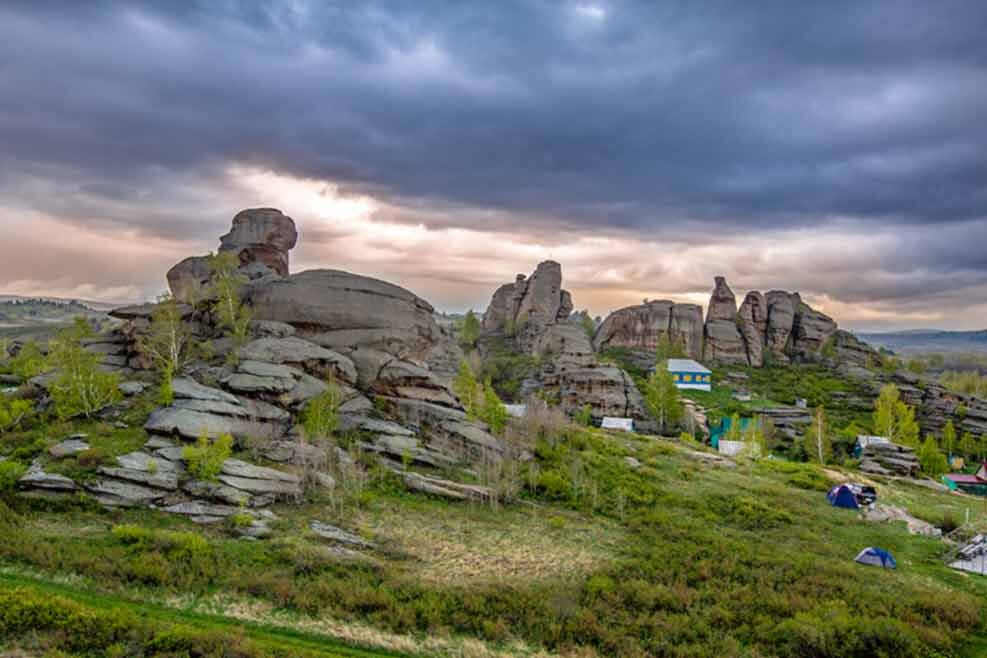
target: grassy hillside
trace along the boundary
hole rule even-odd
[[[161,655],[153,638],[170,624],[235,634],[245,646],[255,640],[275,655],[295,655],[281,631],[323,637],[414,655],[474,656],[554,654],[580,656],[951,656],[981,649],[986,579],[959,574],[944,566],[942,541],[909,535],[903,524],[873,524],[827,504],[823,493],[832,482],[847,477],[838,470],[774,461],[717,466],[695,445],[567,427],[533,446],[534,460],[518,466],[519,501],[503,508],[450,502],[409,493],[386,472],[373,468],[364,491],[344,507],[313,491],[302,504],[276,507],[275,537],[260,541],[237,539],[225,525],[202,526],[147,510],[103,510],[83,501],[54,503],[17,497],[7,487],[0,519],[0,593],[34,616],[34,594],[56,583],[61,595],[83,606],[82,613],[68,604],[43,613],[45,619],[82,616],[88,625],[47,625],[43,635],[65,650],[101,655],[82,638],[104,622],[85,611],[112,604],[132,610],[141,625],[107,631],[112,646],[125,633],[142,652],[118,655]],[[881,498],[935,524],[952,524],[970,514],[974,522],[987,522],[983,501],[898,482],[876,481]],[[360,559],[334,549],[307,528],[313,518],[334,523],[373,541],[376,548]],[[0,438],[7,460],[26,460],[68,428],[54,425]],[[73,427],[89,432],[106,456],[130,449],[139,432],[94,424]],[[897,572],[856,565],[852,558],[865,546],[883,546],[899,559]],[[7,641],[30,643],[24,622],[0,626]],[[66,460],[60,468],[80,478],[95,465],[86,458]],[[222,640],[211,655],[265,655]],[[135,426],[148,407],[137,403],[127,419]]]

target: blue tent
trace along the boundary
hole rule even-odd
[[[866,565],[875,566],[892,569],[896,569],[896,561],[890,553],[882,549],[873,547],[869,547],[862,550],[855,559],[856,562]]]
[[[833,506],[842,508],[855,509],[859,508],[855,495],[849,486],[845,485],[838,485],[830,490],[826,497]]]

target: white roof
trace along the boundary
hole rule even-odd
[[[865,447],[870,444],[890,443],[889,438],[881,436],[865,435],[857,435],[857,441],[861,447]]]
[[[603,417],[601,425],[601,429],[616,429],[630,431],[634,431],[633,419],[629,418],[611,417]]]
[[[671,358],[667,360],[667,367],[670,372],[689,372],[696,373],[711,374],[710,370],[701,364],[691,359],[683,359]]]

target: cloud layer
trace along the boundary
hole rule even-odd
[[[397,280],[446,308],[482,307],[493,286],[549,256],[561,261],[578,305],[601,313],[647,296],[702,300],[717,273],[726,273],[737,290],[783,287],[800,290],[845,322],[862,326],[980,326],[987,295],[987,122],[987,7],[971,2],[844,2],[795,8],[789,3],[518,2],[514,3],[146,3],[5,3],[0,9],[0,253],[0,291],[130,298],[149,295],[162,286],[164,269],[186,253],[212,249],[237,208],[275,204],[297,219],[303,236],[296,264],[342,267]]]

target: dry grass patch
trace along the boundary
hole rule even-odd
[[[438,504],[429,509],[411,512],[406,508],[386,506],[365,512],[360,523],[380,540],[412,558],[415,563],[411,568],[414,575],[430,582],[459,584],[522,578],[525,582],[582,576],[614,558],[623,542],[624,532],[617,524],[598,518],[590,520],[550,508],[507,508],[496,512],[464,506]]]

